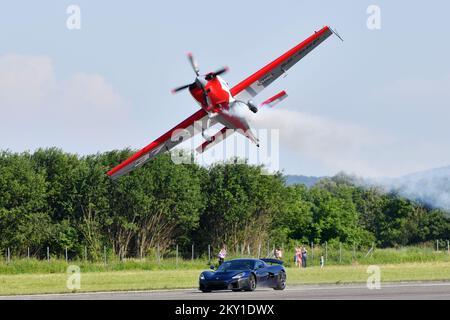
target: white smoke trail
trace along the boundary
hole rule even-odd
[[[278,128],[280,131],[280,137],[281,143],[289,145],[290,149],[298,152],[300,157],[307,156],[312,158],[319,162],[328,169],[335,172],[341,171],[345,171],[353,174],[375,176],[381,174],[370,161],[364,157],[368,145],[373,147],[379,145],[383,138],[381,137],[375,137],[369,132],[363,128],[350,124],[340,123],[305,113],[301,112],[282,110],[262,109],[257,115],[252,117],[252,123],[259,128]]]
[[[397,178],[390,179],[384,178],[374,179],[369,183],[383,186],[386,191],[396,191],[401,195],[410,199],[419,201],[431,207],[444,209],[450,213],[450,167],[443,167],[445,168],[440,168],[416,173]]]

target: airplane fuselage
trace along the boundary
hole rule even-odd
[[[208,114],[221,112],[219,111],[224,110],[228,110],[230,106],[235,100],[232,96],[230,89],[227,83],[219,76],[217,76],[207,82],[205,86],[205,90],[207,95],[207,100],[203,91],[200,87],[196,85],[192,85],[189,89],[191,94],[194,98],[200,105]]]
[[[228,129],[241,130],[243,134],[256,144],[258,144],[258,140],[255,135],[251,132],[249,122],[242,111],[239,112],[237,109],[248,109],[243,104],[235,99],[232,95],[228,84],[224,79],[219,76],[217,76],[207,82],[204,90],[195,83],[189,87],[190,92],[193,97],[208,114],[210,118],[214,118]]]

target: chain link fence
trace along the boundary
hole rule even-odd
[[[419,246],[409,247],[385,248],[377,248],[374,242],[371,246],[364,245],[343,243],[337,242],[316,244],[312,242],[307,244],[299,242],[286,244],[273,243],[269,241],[252,246],[248,244],[237,244],[227,248],[227,259],[240,258],[275,258],[275,249],[280,249],[282,254],[281,258],[286,266],[291,267],[298,266],[295,262],[296,249],[304,248],[306,252],[306,266],[323,266],[330,265],[368,263],[374,261],[378,263],[413,262],[417,260],[433,261],[450,254],[450,240],[436,240]],[[54,253],[50,247],[46,247],[31,255],[29,247],[25,254],[15,254],[11,248],[6,248],[4,255],[4,260],[7,264],[17,260],[35,259],[49,261],[55,260],[97,262],[103,262],[106,266],[109,262],[126,261],[146,261],[158,264],[165,262],[178,264],[182,262],[204,263],[209,265],[217,263],[220,247],[209,245],[198,245],[194,243],[189,246],[174,245],[163,250],[157,245],[138,257],[130,256],[119,256],[112,247],[104,246],[100,252],[92,253],[87,246],[83,247],[82,254],[73,252],[67,248]]]

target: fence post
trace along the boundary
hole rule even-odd
[[[103,255],[104,253],[104,264],[107,265],[107,259],[106,250],[106,246],[104,246]]]
[[[161,260],[160,253],[160,246],[158,242],[157,247],[157,261],[159,265]]]
[[[209,243],[208,246],[208,264],[211,265],[211,247]]]
[[[10,248],[8,246],[7,251],[7,263],[9,264],[11,260],[10,252]]]
[[[194,258],[194,244],[192,244],[192,257],[191,259],[193,262]]]
[[[355,243],[353,243],[353,260],[356,260],[356,252]]]
[[[68,261],[68,250],[66,245],[65,250],[65,259],[67,263]]]
[[[342,244],[340,241],[339,246],[340,255],[339,262],[342,263]]]
[[[325,243],[325,261],[327,261],[328,251],[327,244],[327,240]]]
[[[366,254],[365,257],[366,259],[369,255],[370,254],[371,254],[374,249],[374,243],[372,243],[372,246]]]
[[[28,261],[30,258],[30,249],[31,248],[27,247],[27,257]]]
[[[178,265],[178,243],[176,246],[176,265]]]
[[[439,251],[439,240],[436,240],[436,249],[438,253]]]
[[[49,247],[47,247],[47,261],[50,261],[50,254]]]
[[[447,241],[447,252],[450,253],[450,244],[448,240]]]

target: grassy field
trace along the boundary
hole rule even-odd
[[[81,289],[77,292],[104,291],[135,290],[169,289],[182,288],[193,288],[197,287],[199,273],[206,268],[196,269],[158,270],[127,270],[95,272],[87,271],[81,273]],[[0,275],[0,295],[54,293],[70,293],[65,284],[69,276],[65,273],[28,273],[26,274],[6,274]],[[367,271],[367,265],[357,265],[335,266],[331,265],[324,268],[312,267],[304,269],[292,268],[287,268],[288,284],[292,285],[297,284],[345,283],[366,282],[369,275]],[[380,265],[382,282],[405,281],[415,281],[450,280],[450,262],[427,262],[421,263],[386,264]]]

